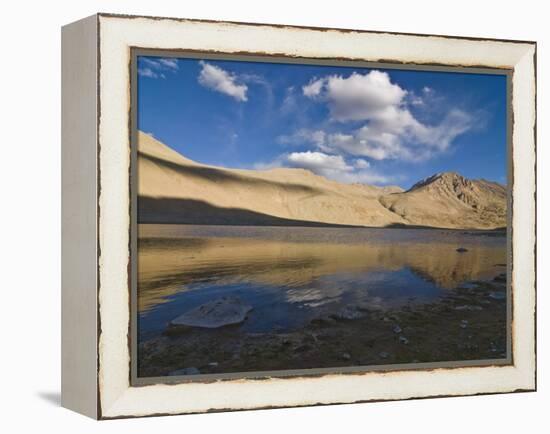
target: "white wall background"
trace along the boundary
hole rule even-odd
[[[173,430],[204,433],[215,432],[263,433],[298,432],[335,433],[346,431],[391,433],[395,432],[450,433],[484,432],[499,433],[548,432],[550,394],[549,365],[549,271],[550,243],[548,227],[550,174],[546,164],[549,160],[548,140],[550,53],[549,13],[544,2],[535,0],[507,1],[462,0],[458,2],[415,0],[394,0],[383,2],[340,0],[335,2],[214,0],[188,1],[146,0],[86,0],[63,2],[18,0],[3,2],[0,29],[0,139],[0,251],[2,276],[0,306],[0,400],[3,404],[0,419],[0,430],[4,432],[34,432],[57,430],[77,433],[100,432],[158,433]],[[535,393],[381,403],[124,420],[97,423],[59,407],[60,373],[60,26],[99,11],[105,12],[392,31],[533,40],[538,41],[538,220],[538,343],[539,391]]]

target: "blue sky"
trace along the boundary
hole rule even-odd
[[[391,69],[321,66],[139,56],[138,61],[138,127],[192,160],[207,164],[235,168],[266,169],[274,167],[300,167],[341,182],[360,182],[379,185],[394,184],[407,188],[420,179],[441,171],[455,171],[471,178],[484,178],[502,183],[506,182],[506,79],[505,75],[412,71]]]

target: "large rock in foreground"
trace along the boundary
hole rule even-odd
[[[208,328],[217,328],[228,325],[242,323],[245,319],[247,314],[253,307],[244,303],[237,297],[231,296],[227,296],[206,303],[188,311],[171,321],[170,326],[182,326]]]

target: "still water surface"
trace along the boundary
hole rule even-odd
[[[434,301],[450,290],[471,281],[488,280],[505,271],[506,253],[506,237],[502,234],[426,229],[254,227],[140,224],[139,229],[138,268],[138,329],[141,340],[156,336],[163,332],[170,320],[207,301],[228,295],[235,295],[253,307],[246,321],[239,326],[243,332],[284,332],[302,327],[314,318],[338,312],[347,307],[381,309],[408,304]],[[460,253],[455,250],[461,246],[468,252]]]

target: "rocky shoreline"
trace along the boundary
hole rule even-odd
[[[506,358],[507,322],[506,274],[502,273],[490,282],[475,282],[457,287],[435,302],[424,304],[410,303],[399,308],[375,311],[366,306],[347,306],[335,314],[316,318],[303,328],[290,332],[275,330],[269,333],[243,333],[237,324],[214,329],[196,328],[168,328],[164,335],[141,342],[138,348],[139,356],[138,376],[143,377],[155,377],[173,375],[213,374],[296,369],[326,368],[431,362],[500,359]]]

